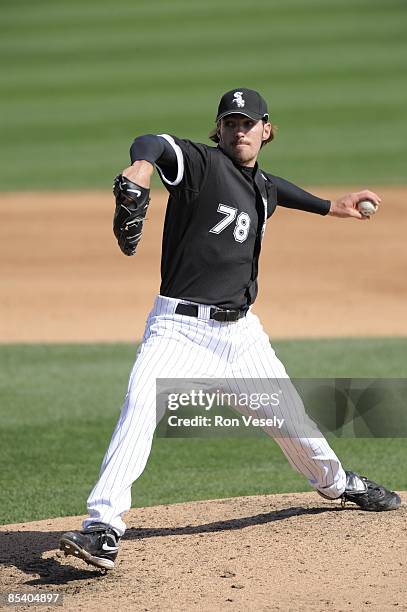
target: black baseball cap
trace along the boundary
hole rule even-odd
[[[225,93],[222,97],[219,104],[216,120],[217,123],[222,118],[231,114],[241,114],[257,121],[261,119],[268,121],[269,116],[266,102],[263,98],[257,91],[242,87],[231,90]]]

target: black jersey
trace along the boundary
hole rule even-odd
[[[260,170],[257,164],[252,168],[239,166],[219,148],[180,139],[174,136],[160,135],[175,152],[174,163],[163,165],[160,158],[157,165],[161,178],[170,195],[168,202],[163,233],[161,268],[162,280],[160,290],[161,295],[231,309],[246,308],[253,303],[257,295],[258,261],[267,220],[273,213],[278,203],[285,206],[324,214],[328,213],[330,203],[319,199],[288,182]]]

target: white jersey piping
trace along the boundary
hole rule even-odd
[[[157,170],[158,170],[163,181],[169,185],[173,186],[177,186],[181,181],[183,177],[184,171],[184,165],[183,154],[181,149],[170,135],[166,134],[160,134],[157,136],[164,138],[173,148],[175,152],[177,159],[177,164],[178,168],[177,171],[177,175],[174,181],[171,181],[165,177],[160,167],[156,163]]]

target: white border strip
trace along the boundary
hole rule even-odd
[[[263,239],[265,233],[267,221],[268,207],[268,203],[267,199],[262,196],[263,203],[264,207],[264,220],[261,233],[261,239]],[[261,175],[265,182],[267,181],[267,177],[262,173],[260,172]],[[266,192],[267,194],[267,190],[266,188]]]
[[[181,181],[183,177],[184,171],[184,165],[183,154],[181,149],[170,135],[164,134],[160,134],[157,136],[164,138],[173,148],[175,152],[177,159],[178,170],[177,171],[177,175],[174,181],[171,181],[166,178],[163,173],[159,166],[156,164],[158,170],[163,181],[168,184],[172,186],[178,185]]]

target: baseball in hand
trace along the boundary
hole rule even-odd
[[[368,217],[376,213],[377,211],[377,207],[372,201],[368,200],[363,200],[358,203],[357,206],[358,211],[364,216]]]

